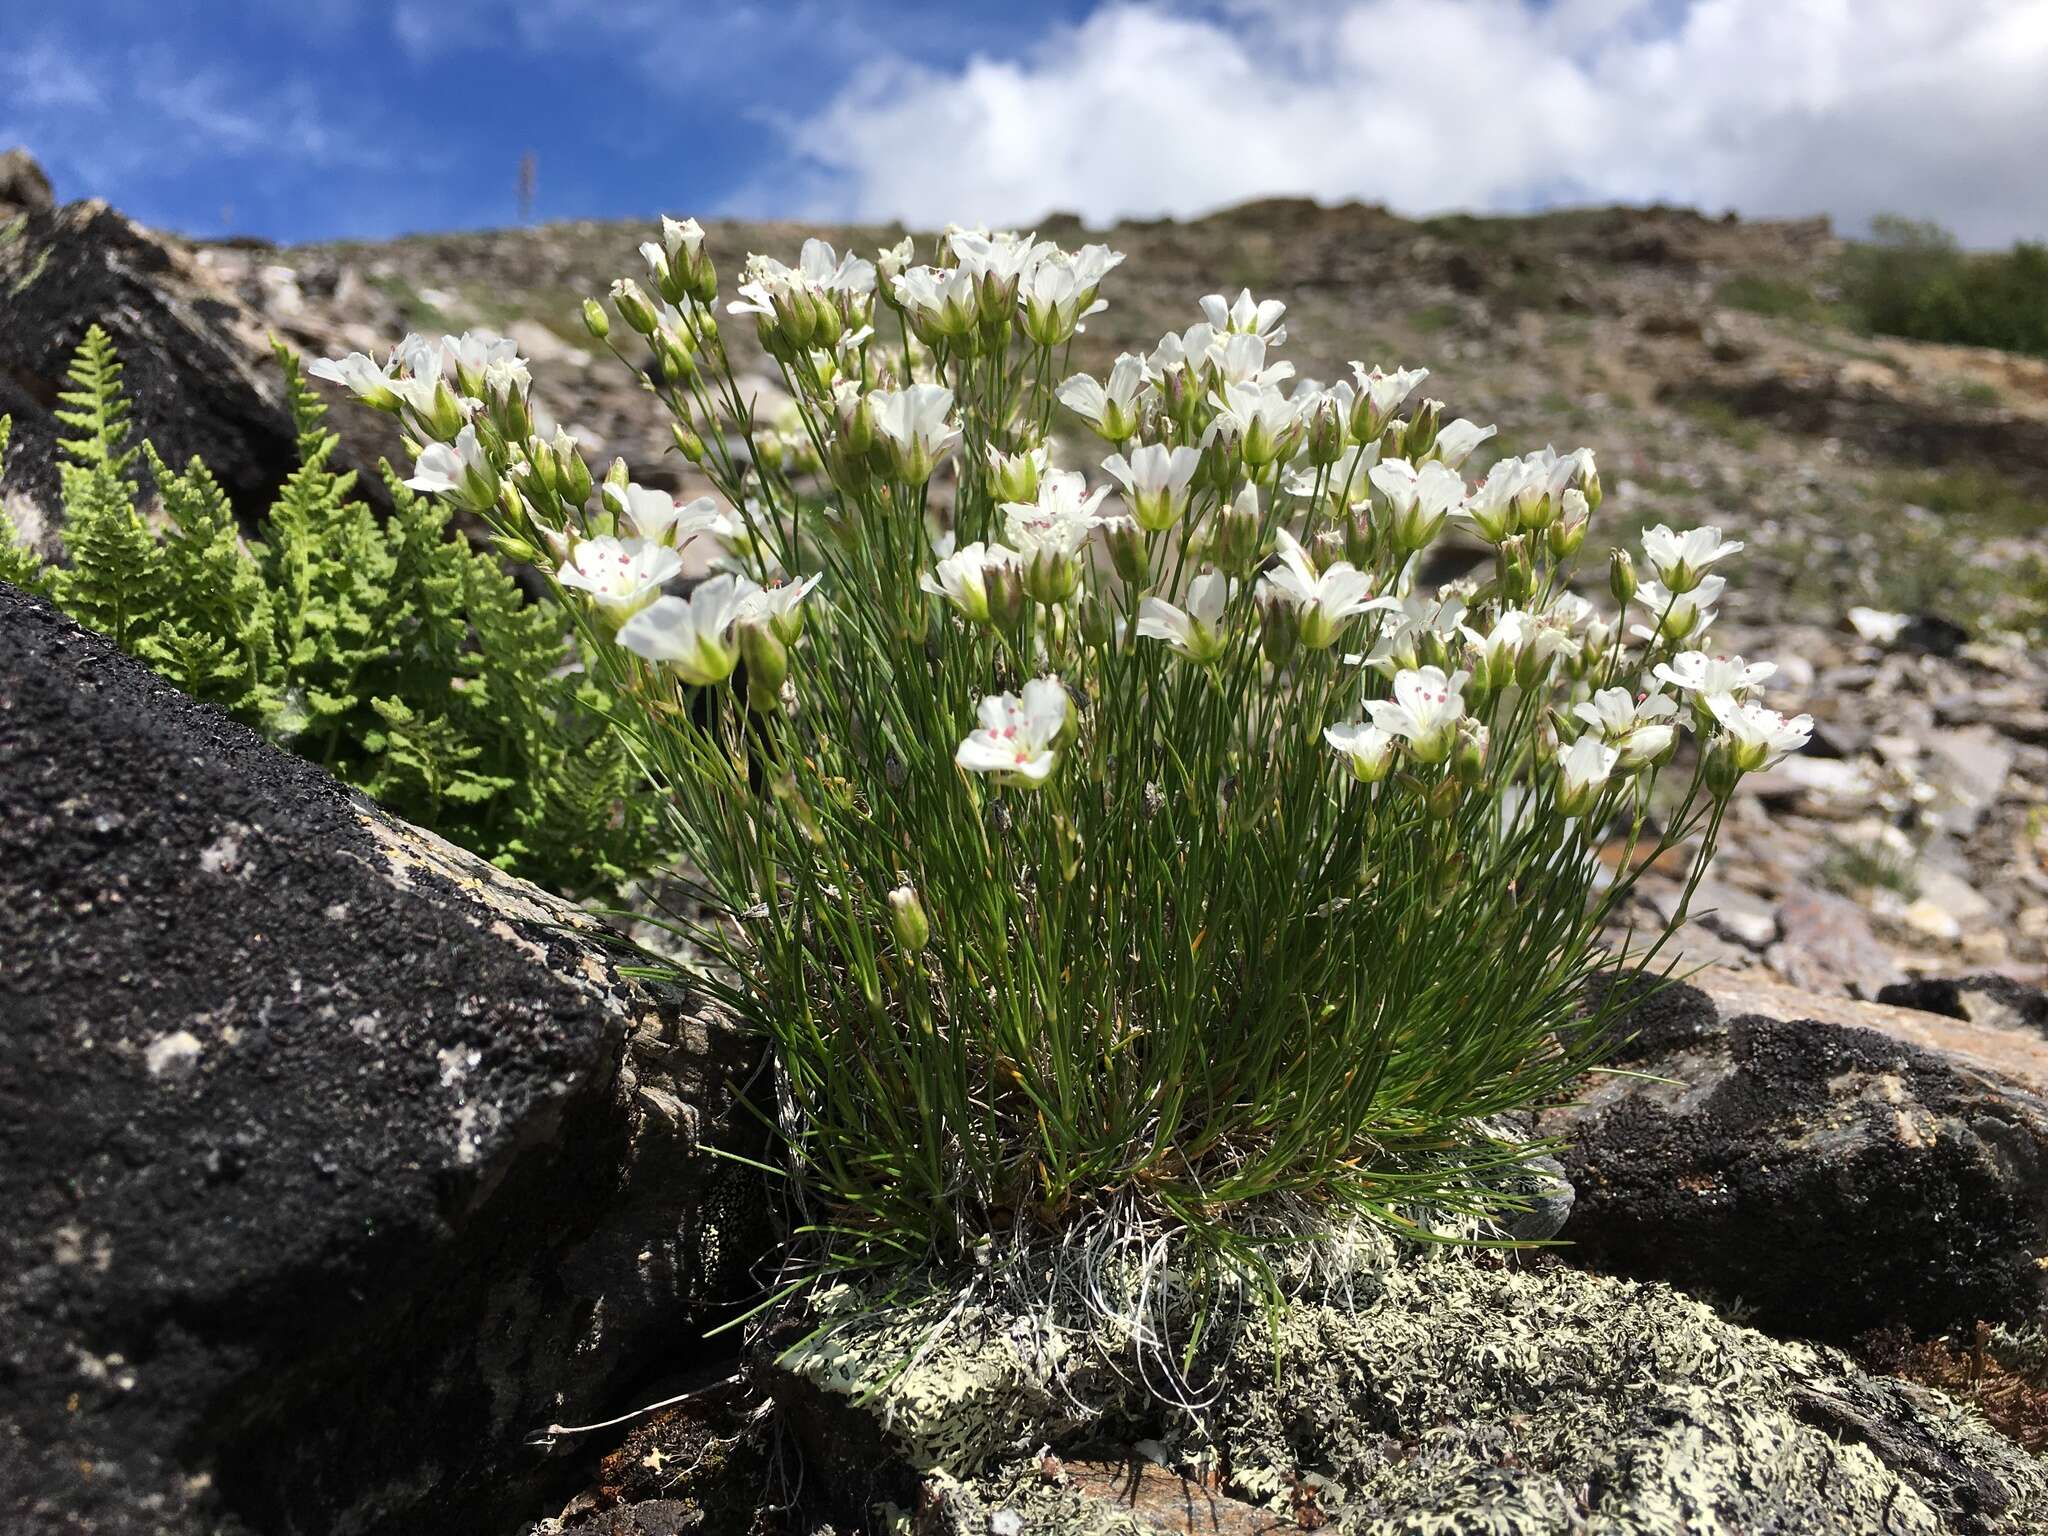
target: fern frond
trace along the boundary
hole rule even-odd
[[[74,433],[61,439],[61,446],[75,464],[126,478],[138,453],[129,443],[131,406],[121,384],[123,369],[109,335],[96,323],[89,328],[66,373],[71,387],[59,393],[62,407],[53,414]]]
[[[193,697],[217,703],[246,718],[260,720],[275,708],[283,672],[276,652],[272,597],[255,560],[242,541],[234,511],[216,480],[196,456],[182,473],[172,471],[150,444],[143,445],[152,478],[171,527],[163,543],[166,574],[173,599],[155,640],[167,675]]]

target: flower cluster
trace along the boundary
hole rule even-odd
[[[1495,427],[1451,416],[1421,368],[1354,365],[1328,385],[1295,376],[1284,303],[1245,292],[1204,296],[1188,326],[1080,373],[1065,362],[1121,255],[977,228],[859,256],[807,240],[795,264],[750,255],[729,303],[696,223],[670,221],[640,250],[654,293],[624,277],[584,321],[672,414],[675,448],[710,492],[680,501],[613,466],[595,476],[570,435],[535,429],[526,366],[499,337],[408,338],[383,365],[357,355],[315,369],[401,421],[418,459],[413,484],[478,512],[569,599],[704,882],[732,1002],[776,1038],[796,1165],[845,1243],[960,1256],[994,1233],[1116,1208],[1189,1225],[1276,1193],[1337,1223],[1391,1209],[1390,1158],[1414,1192],[1481,1207],[1496,1154],[1472,1124],[1556,1090],[1585,1064],[1559,1041],[1573,982],[1603,960],[1600,931],[1642,866],[1669,852],[1702,871],[1735,784],[1804,744],[1812,725],[1762,703],[1773,667],[1715,654],[1711,638],[1738,542],[1659,526],[1607,563],[1608,610],[1575,568],[1603,492],[1592,451],[1499,453]],[[786,400],[763,407],[730,358],[719,320],[745,316]],[[1419,573],[1462,552],[1469,575],[1431,589]]]

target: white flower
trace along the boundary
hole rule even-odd
[[[1120,443],[1135,435],[1138,424],[1137,396],[1144,382],[1144,360],[1127,352],[1115,360],[1107,387],[1089,375],[1077,375],[1061,383],[1055,398],[1089,423],[1098,435],[1111,442]]]
[[[1577,645],[1562,624],[1520,609],[1508,609],[1499,614],[1489,632],[1483,636],[1468,626],[1459,626],[1474,653],[1473,672],[1499,690],[1517,681],[1519,667],[1532,669],[1518,680],[1533,684],[1552,657],[1561,651],[1576,651]]]
[[[1517,531],[1518,511],[1524,491],[1539,475],[1520,457],[1508,457],[1493,463],[1481,484],[1469,492],[1462,506],[1453,510],[1451,515],[1470,524],[1472,531],[1487,543],[1498,544]]]
[[[1332,645],[1350,619],[1367,612],[1400,609],[1399,601],[1391,597],[1373,596],[1371,577],[1346,561],[1337,561],[1319,573],[1298,540],[1285,528],[1275,530],[1280,564],[1262,577],[1262,587],[1281,596],[1297,610],[1302,646],[1315,651]]]
[[[1902,613],[1888,612],[1862,606],[1848,608],[1846,616],[1859,637],[1869,643],[1887,646],[1894,644],[1910,622],[1910,616]]]
[[[1211,571],[1198,576],[1189,584],[1186,610],[1158,598],[1148,597],[1140,603],[1137,632],[1140,637],[1161,640],[1190,660],[1203,665],[1222,656],[1229,638],[1221,626],[1223,614],[1238,585],[1221,573]]]
[[[756,589],[751,581],[723,573],[702,581],[687,598],[661,597],[628,619],[618,633],[620,645],[651,661],[668,665],[688,684],[705,687],[729,677],[739,658],[731,633],[746,600]]]
[[[1021,561],[1018,552],[1000,545],[987,545],[977,541],[953,551],[938,561],[934,569],[920,578],[921,590],[948,600],[964,617],[975,623],[989,623],[990,610],[986,583],[990,570],[1016,565]]]
[[[1764,706],[1722,695],[1708,698],[1708,708],[1722,727],[1733,764],[1739,772],[1747,773],[1765,770],[1806,745],[1814,724],[1806,713],[1790,718]]]
[[[340,359],[325,358],[314,361],[306,370],[310,376],[336,383],[373,408],[387,410],[397,407],[399,397],[393,392],[391,364],[380,366],[364,353],[353,352]]]
[[[415,474],[405,482],[409,488],[423,492],[450,494],[473,510],[486,510],[496,502],[499,479],[478,439],[474,426],[463,426],[452,445],[438,442],[425,445],[416,462]]]
[[[901,391],[875,390],[868,396],[877,432],[887,439],[897,476],[909,484],[923,484],[936,466],[960,441],[961,430],[948,419],[954,403],[952,391],[943,385],[917,383]]]
[[[1101,465],[1122,487],[1136,523],[1150,533],[1164,532],[1180,519],[1188,507],[1190,483],[1200,467],[1200,451],[1188,445],[1170,449],[1158,444],[1147,444],[1136,448],[1129,457],[1112,453]]]
[[[1387,733],[1408,740],[1410,753],[1421,763],[1437,763],[1447,758],[1455,743],[1458,721],[1464,717],[1463,686],[1469,675],[1462,671],[1447,676],[1439,667],[1429,666],[1399,671],[1393,681],[1393,700],[1370,701],[1366,706],[1374,725]]]
[[[1453,469],[1460,468],[1481,443],[1495,436],[1499,428],[1492,425],[1482,427],[1466,418],[1458,418],[1440,429],[1432,449],[1435,458]]]
[[[1542,479],[1545,494],[1554,503],[1560,500],[1565,490],[1597,478],[1593,450],[1583,447],[1560,456],[1551,445],[1528,456],[1527,462]]]
[[[666,492],[630,483],[622,487],[608,482],[604,488],[605,497],[616,507],[635,536],[648,541],[678,547],[696,533],[712,529],[721,516],[718,504],[708,496],[680,505]]]
[[[1683,593],[1674,592],[1657,580],[1644,580],[1638,586],[1634,597],[1656,621],[1655,627],[1632,626],[1632,633],[1647,641],[1675,642],[1702,637],[1715,618],[1714,608],[1726,586],[1725,577],[1706,576],[1692,589]]]
[[[1626,688],[1614,687],[1597,691],[1591,700],[1575,706],[1573,714],[1591,728],[1593,734],[1618,751],[1623,769],[1633,769],[1660,758],[1675,740],[1676,702],[1668,695],[1653,692],[1636,698]]]
[[[1405,553],[1421,549],[1433,539],[1447,517],[1464,504],[1466,485],[1456,470],[1433,460],[1417,468],[1404,458],[1378,461],[1369,472],[1372,486],[1388,504],[1387,533],[1397,548]]]
[[[1679,653],[1670,663],[1659,663],[1652,673],[1656,679],[1703,699],[1718,695],[1740,698],[1761,685],[1777,671],[1776,663],[1766,662],[1746,664],[1741,657],[1718,657],[1696,650]]]
[[[1643,533],[1643,545],[1647,560],[1663,582],[1674,592],[1687,592],[1698,586],[1710,566],[1742,550],[1744,543],[1724,541],[1717,527],[1707,526],[1680,534],[1660,524]]]
[[[1593,734],[1580,737],[1557,756],[1558,784],[1557,804],[1560,811],[1567,816],[1581,816],[1591,809],[1602,786],[1606,784],[1619,761],[1620,753]]]
[[[1024,560],[1024,586],[1033,598],[1046,605],[1063,601],[1076,589],[1080,575],[1079,550],[1099,525],[1095,510],[1107,492],[1106,486],[1089,493],[1079,472],[1051,469],[1042,472],[1035,502],[1004,503],[1006,537]]]
[[[1353,435],[1358,442],[1367,442],[1377,438],[1405,400],[1428,376],[1428,369],[1397,369],[1387,373],[1376,367],[1368,371],[1362,363],[1354,362],[1351,366],[1357,389],[1357,402],[1354,408]]]
[[[1025,332],[1037,345],[1049,348],[1062,345],[1075,334],[1083,313],[1082,303],[1086,289],[1073,262],[1057,258],[1040,261],[1021,281],[1018,296]]]
[[[452,373],[465,396],[500,398],[515,392],[522,393],[531,385],[527,362],[518,356],[516,343],[488,330],[472,329],[457,337],[444,335],[438,344],[444,373]]]
[[[607,536],[576,541],[569,560],[559,567],[556,574],[561,585],[587,592],[595,605],[615,623],[621,622],[656,600],[663,584],[681,571],[681,559],[673,549],[639,538],[623,540]]]
[[[929,345],[939,340],[958,338],[972,331],[979,320],[979,297],[972,274],[962,267],[945,270],[918,266],[904,271],[893,280],[892,291],[917,336]]]
[[[1267,339],[1242,332],[1217,336],[1209,345],[1205,355],[1209,366],[1220,384],[1276,385],[1294,376],[1293,364],[1285,362],[1270,364],[1266,361]]]
[[[823,578],[819,573],[795,581],[773,580],[766,587],[752,586],[750,590],[742,589],[739,606],[738,623],[765,623],[786,644],[794,644],[802,632],[805,617],[802,602]]]
[[[1025,684],[1022,697],[1008,693],[983,698],[976,713],[980,725],[959,744],[954,761],[968,771],[994,775],[998,782],[1021,788],[1037,788],[1047,780],[1057,763],[1057,748],[1069,725],[1072,707],[1062,684],[1054,677],[1040,677]]]
[[[705,233],[696,219],[692,218],[679,221],[665,215],[662,219],[663,243],[671,262],[680,254],[694,261],[701,248]]]
[[[1418,665],[1418,653],[1424,644],[1448,639],[1462,629],[1462,620],[1468,609],[1465,592],[1453,585],[1432,594],[1412,592],[1400,601],[1401,620],[1383,631],[1364,656],[1346,657],[1347,663],[1362,662],[1390,676],[1402,668]]]
[[[1203,437],[1205,446],[1221,431],[1228,431],[1238,444],[1239,453],[1246,465],[1257,469],[1285,456],[1292,448],[1304,401],[1288,397],[1274,384],[1225,382],[1210,398],[1218,414]]]
[[[1377,725],[1360,722],[1345,722],[1326,727],[1323,735],[1330,746],[1348,759],[1353,774],[1359,781],[1370,784],[1384,779],[1391,770],[1398,744],[1398,738]]]
[[[1287,305],[1277,300],[1256,301],[1248,288],[1241,291],[1234,303],[1226,301],[1222,294],[1211,294],[1201,299],[1200,303],[1208,322],[1218,333],[1254,335],[1275,346],[1285,343],[1287,332],[1280,322]]]
[[[1036,501],[1005,503],[1002,508],[1009,542],[1027,559],[1043,551],[1069,556],[1077,552],[1099,523],[1095,511],[1109,490],[1106,486],[1088,492],[1084,477],[1076,470],[1047,469],[1041,473]]]

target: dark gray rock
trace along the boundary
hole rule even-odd
[[[1911,1016],[1872,1005],[1811,998],[1812,1012],[1863,1010],[1882,1029],[1809,1016],[1796,992],[1768,989],[1770,1013],[1723,1008],[1699,988],[1676,983],[1654,994],[1618,1027],[1636,1034],[1614,1061],[1635,1074],[1589,1078],[1578,1104],[1545,1115],[1541,1129],[1568,1140],[1564,1160],[1578,1199],[1563,1233],[1575,1260],[1605,1271],[1664,1281],[1740,1303],[1746,1316],[1775,1331],[1844,1342],[1875,1328],[1899,1325],[1924,1334],[2031,1316],[2043,1301],[2043,1273],[2034,1260],[2048,1245],[2048,1102],[1948,1034],[1948,1050],[1912,1041]]]
[[[1992,973],[1956,978],[1921,978],[1883,988],[1877,997],[1879,1002],[1967,1020],[1994,1028],[2028,1031],[2048,1040],[2048,993],[2001,975]]]
[[[618,974],[602,931],[586,916],[381,813],[320,772],[184,696],[45,606],[0,583],[0,1435],[0,1525],[11,1532],[502,1532],[563,1477],[528,1439],[554,1422],[586,1422],[619,1411],[641,1377],[713,1352],[700,1333],[760,1248],[758,1187],[702,1148],[737,1135],[727,1118],[752,1049],[691,998],[653,995]]]
[[[93,323],[107,330],[122,359],[136,436],[150,438],[167,461],[180,467],[194,454],[205,459],[247,524],[262,516],[296,463],[296,440],[262,318],[214,279],[179,241],[144,229],[98,200],[32,212],[0,246],[0,412],[15,418],[7,488],[49,510],[56,505],[58,441],[64,429],[53,415],[72,355]],[[335,413],[334,426],[345,435],[340,467],[374,468],[375,457],[350,450],[349,437],[366,411]],[[364,474],[360,492],[379,506],[388,499],[375,474]],[[56,518],[44,518],[43,553],[52,556]]]
[[[17,146],[0,153],[0,209],[21,212],[40,212],[55,206],[52,186],[43,168],[25,148]]]

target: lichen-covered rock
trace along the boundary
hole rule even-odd
[[[1712,993],[1680,984],[1658,993],[1622,1026],[1640,1031],[1616,1061],[1632,1073],[1590,1078],[1577,1105],[1545,1117],[1543,1129],[1561,1137],[1578,1202],[1562,1233],[1578,1263],[1739,1301],[1748,1316],[1772,1331],[1845,1343],[1875,1328],[1901,1326],[1922,1335],[2029,1317],[2042,1305],[2044,1273],[2037,1261],[2048,1245],[2048,1104],[2027,1086],[1982,1064],[1999,1042],[1967,1040],[1999,1031],[1867,1004],[1805,998],[1786,989],[1711,983]]]
[[[0,583],[0,1526],[11,1532],[465,1532],[509,1529],[560,1476],[529,1440],[550,1424],[606,1417],[632,1380],[701,1349],[699,1320],[717,1298],[719,1258],[748,1260],[745,1208],[761,1201],[702,1148],[721,1139],[749,1047],[691,998],[655,996],[620,975],[602,933],[587,916],[380,812],[322,773],[191,700],[45,606]]]
[[[1832,1349],[1769,1340],[1670,1290],[1552,1266],[1537,1272],[1447,1252],[1392,1266],[1369,1281],[1352,1306],[1298,1305],[1276,1331],[1244,1327],[1217,1361],[1214,1403],[1197,1418],[1160,1409],[1101,1362],[1069,1356],[1067,1382],[1099,1410],[1092,1427],[1077,1431],[1046,1382],[1034,1330],[970,1309],[945,1320],[946,1304],[842,1324],[830,1351],[801,1351],[778,1368],[775,1392],[805,1399],[815,1471],[848,1502],[888,1500],[921,1536],[990,1531],[1135,1536],[1169,1530],[1324,1528],[1380,1536],[1513,1536],[1574,1532],[1613,1536],[1673,1536],[1693,1532],[1892,1532],[1917,1536],[2020,1536],[2048,1522],[2048,1468],[1936,1392],[1861,1373]],[[1182,1523],[1171,1523],[1172,1483],[1139,1504],[1152,1460],[1179,1474]],[[1135,1477],[1106,1477],[1099,1451],[1105,1432],[1126,1449]],[[973,1425],[934,1466],[935,1430],[949,1420]],[[1267,1512],[1263,1524],[1247,1522],[1245,1504]]]

